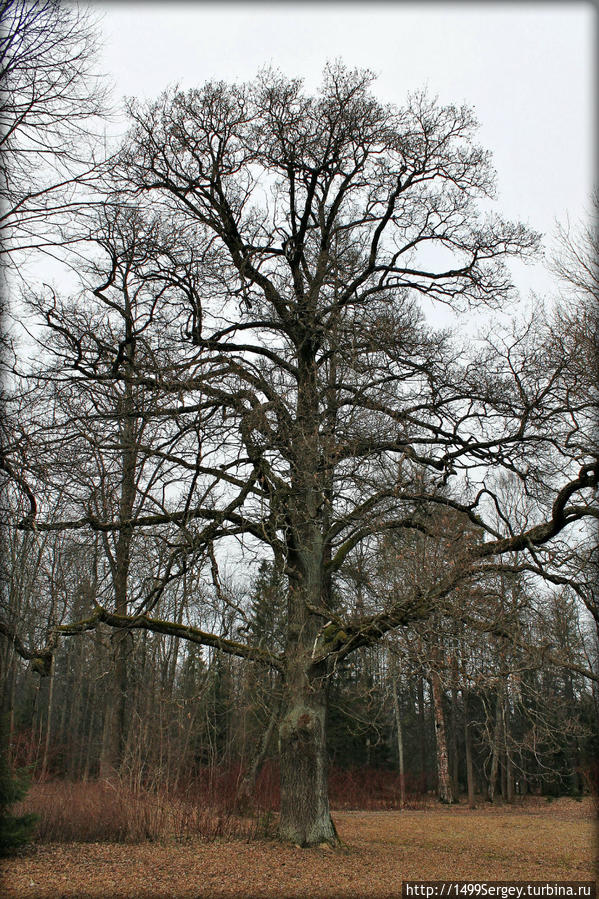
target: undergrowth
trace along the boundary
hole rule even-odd
[[[155,789],[133,788],[103,781],[80,783],[64,781],[53,781],[34,785],[27,797],[21,804],[22,811],[37,814],[36,839],[41,842],[108,842],[131,843],[168,840],[183,841],[193,838],[209,841],[220,839],[250,839],[269,836],[270,823],[263,814],[255,813],[247,817],[237,816],[232,808],[217,805],[207,806],[189,795],[164,788]]]
[[[19,806],[19,814],[33,813],[37,816],[36,839],[41,842],[106,842],[135,843],[147,841],[184,841],[193,838],[203,840],[273,838],[276,833],[276,820],[279,803],[278,765],[270,762],[264,766],[256,783],[252,808],[241,815],[235,802],[241,773],[239,767],[206,769],[198,772],[187,784],[174,787],[153,782],[140,783],[123,778],[119,782],[98,780],[81,782],[57,779],[36,783]],[[374,810],[400,807],[399,777],[395,772],[370,769],[341,770],[333,768],[329,775],[331,808]],[[406,789],[405,808],[421,808],[432,803],[432,799]]]

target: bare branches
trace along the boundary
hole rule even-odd
[[[3,453],[0,449],[0,469],[6,472],[11,479],[16,483],[25,496],[30,506],[30,510],[27,516],[19,524],[20,528],[34,527],[35,518],[37,513],[37,504],[35,496],[31,488],[24,477],[18,474],[4,457]]]
[[[75,5],[69,6],[53,0],[4,0],[0,5],[3,32],[0,41],[0,77],[3,87],[0,114],[0,147],[3,162],[0,172],[1,227],[3,239],[0,257],[5,263],[18,251],[46,248],[70,239],[59,230],[82,207],[79,198],[86,190],[89,203],[89,189],[98,176],[91,130],[95,121],[106,112],[106,91],[94,70],[96,55],[96,24],[92,15]]]
[[[462,310],[475,306],[501,307],[513,291],[504,261],[536,253],[538,234],[480,211],[494,191],[489,155],[475,144],[472,111],[415,95],[401,109],[382,104],[371,94],[372,74],[330,65],[318,95],[308,96],[300,83],[268,70],[246,85],[207,84],[190,92],[168,91],[153,104],[131,103],[132,129],[119,155],[105,209],[97,218],[78,297],[31,297],[50,334],[34,378],[41,403],[25,477],[31,500],[69,477],[68,453],[76,454],[79,478],[70,482],[66,512],[53,522],[36,512],[37,529],[100,534],[111,570],[129,573],[129,554],[142,539],[161,544],[160,566],[137,609],[150,608],[186,569],[210,558],[216,602],[227,605],[218,575],[219,553],[248,538],[239,555],[268,551],[280,563],[288,582],[287,658],[301,666],[316,645],[315,664],[322,671],[359,646],[370,645],[391,630],[435,614],[451,592],[486,576],[508,553],[526,553],[533,571],[561,577],[558,543],[576,542],[578,524],[597,518],[593,497],[598,475],[595,451],[584,430],[593,408],[573,363],[576,354],[545,350],[552,326],[537,308],[525,323],[494,324],[486,338],[463,340],[430,326],[418,305],[422,297]],[[440,554],[452,528],[464,538],[463,553],[436,581],[398,588],[384,606],[348,617],[335,587],[356,552],[390,540],[422,540]],[[101,620],[112,627],[149,628],[154,619],[126,614],[125,600]],[[346,636],[320,644],[322,620],[338,623]],[[511,477],[522,499],[512,504],[504,482]]]
[[[32,650],[27,648],[13,628],[0,618],[0,631],[13,645],[16,652],[24,659],[33,662],[38,673],[48,674],[52,655],[56,649],[56,644],[59,638],[77,635],[93,630],[102,622],[113,628],[131,630],[140,629],[181,638],[198,645],[213,647],[225,653],[257,662],[271,667],[281,672],[284,670],[284,660],[265,649],[256,647],[203,631],[197,627],[156,619],[143,614],[127,616],[114,614],[98,606],[89,618],[54,628],[50,635],[50,645],[42,650]]]
[[[22,641],[14,629],[5,621],[0,618],[0,631],[9,641],[21,658],[36,663],[35,669],[38,673],[47,675],[49,673],[52,655],[52,651],[48,649],[40,651],[28,649]]]
[[[596,507],[589,505],[583,505],[567,507],[568,500],[577,492],[586,488],[596,488],[599,483],[599,461],[583,466],[580,471],[578,477],[564,486],[558,493],[553,505],[551,519],[541,524],[535,526],[526,532],[485,544],[476,551],[476,555],[480,558],[500,555],[504,553],[543,546],[556,536],[568,525],[588,517],[599,518],[599,512]]]
[[[135,629],[143,629],[148,631],[176,636],[197,644],[216,648],[226,653],[265,664],[283,671],[283,660],[265,650],[238,642],[206,632],[193,626],[158,620],[145,615],[122,616],[111,613],[98,606],[92,616],[88,619],[68,625],[61,625],[56,630],[57,636],[68,636],[94,629],[100,621],[114,628]]]

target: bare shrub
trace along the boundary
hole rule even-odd
[[[150,790],[144,788],[132,789],[102,781],[79,783],[62,781],[35,784],[19,808],[19,813],[35,812],[39,817],[36,832],[36,839],[41,842],[108,842],[133,843],[170,840],[181,841],[193,838],[208,841],[219,839],[248,839],[265,834],[264,821],[259,817],[241,818],[223,804],[210,805],[188,793],[175,793],[165,788]]]
[[[143,783],[97,781],[79,782],[56,780],[35,783],[17,809],[18,814],[34,813],[38,816],[36,839],[40,842],[99,842],[137,843],[149,841],[185,841],[193,838],[208,842],[220,839],[256,839],[272,837],[280,801],[278,763],[268,760],[261,770],[254,789],[251,813],[238,814],[236,799],[242,770],[237,766],[207,768],[196,771],[187,783],[174,788],[154,780]],[[332,809],[393,810],[400,807],[400,788],[398,772],[364,768],[345,769],[333,768],[329,772]],[[424,808],[433,801],[420,792],[418,783],[406,783],[406,808]]]

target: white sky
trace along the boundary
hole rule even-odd
[[[325,61],[340,58],[349,66],[368,67],[379,76],[375,90],[381,100],[401,105],[409,92],[425,88],[443,102],[473,105],[480,123],[479,142],[492,152],[497,173],[497,212],[507,218],[522,221],[541,233],[550,256],[557,223],[577,225],[589,223],[595,177],[595,104],[597,11],[590,1],[514,3],[477,0],[470,2],[322,2],[167,2],[108,2],[91,4],[102,17],[103,41],[102,68],[113,79],[115,101],[130,96],[155,99],[166,86],[197,87],[207,80],[251,80],[263,65],[275,66],[291,77],[303,77],[309,90],[317,87]],[[512,276],[525,302],[531,290],[543,297],[555,296],[557,284],[542,261],[531,265],[511,260]],[[445,309],[429,310],[438,325],[453,324],[453,316]],[[472,318],[468,326],[473,334],[479,327]]]
[[[325,61],[341,57],[347,65],[372,68],[379,76],[376,90],[381,99],[402,104],[408,92],[425,86],[443,101],[473,105],[481,124],[480,142],[494,154],[502,214],[525,221],[542,232],[552,232],[555,220],[586,218],[594,176],[595,36],[597,11],[590,2],[496,3],[480,0],[469,3],[377,3],[221,2],[93,4],[102,13],[105,42],[102,63],[115,82],[115,96],[156,96],[169,84],[178,83],[185,88],[199,85],[209,79],[251,79],[260,67],[270,63],[291,76],[304,77],[309,88],[317,86]]]

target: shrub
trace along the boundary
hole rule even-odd
[[[202,782],[191,784],[184,790],[175,790],[164,787],[149,788],[142,786],[132,788],[123,784],[108,783],[103,781],[75,782],[54,780],[33,785],[22,807],[23,811],[35,811],[37,815],[37,839],[44,842],[103,842],[136,843],[147,841],[183,841],[193,838],[209,842],[219,839],[248,839],[269,835],[270,823],[262,811],[244,819],[235,814],[232,803],[210,801],[206,787]]]

